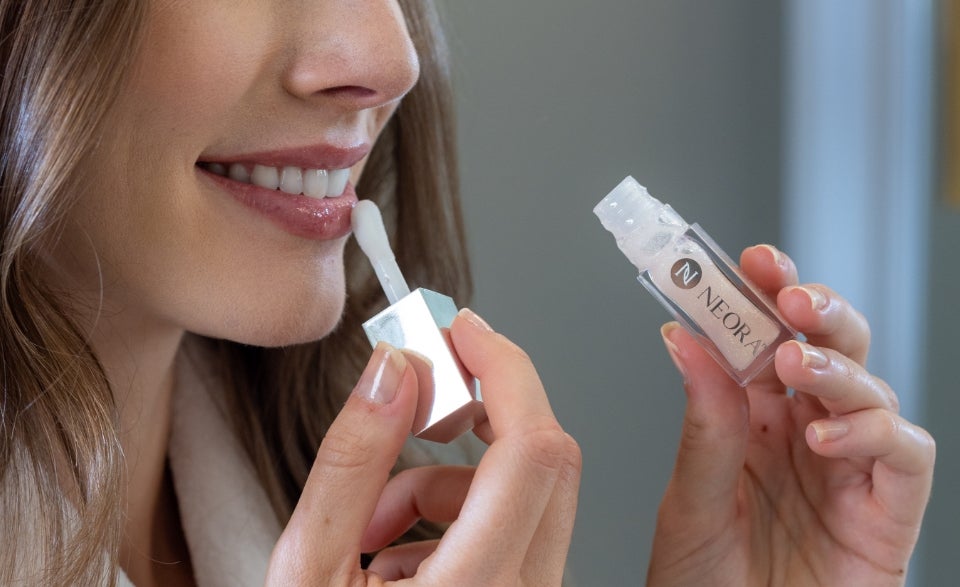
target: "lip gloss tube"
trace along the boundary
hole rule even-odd
[[[690,225],[668,205],[651,196],[634,178],[628,176],[595,207],[594,211],[605,228],[612,233],[621,251],[640,272],[638,280],[698,341],[739,385],[746,386],[771,360],[780,344],[795,337],[796,333],[784,320],[772,303],[742,275],[734,262],[696,223]]]

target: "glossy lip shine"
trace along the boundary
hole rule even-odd
[[[200,175],[207,178],[242,204],[266,217],[285,231],[296,236],[313,240],[334,240],[348,235],[351,231],[350,215],[358,199],[353,185],[348,182],[343,194],[337,197],[315,198],[304,195],[294,195],[241,182],[208,171],[199,166],[195,166]],[[371,146],[364,144],[356,147],[345,149],[322,145],[284,150],[224,156],[202,155],[198,162],[209,163],[219,163],[228,166],[233,163],[256,164],[278,167],[290,166],[319,169],[347,169],[353,167],[369,153]]]

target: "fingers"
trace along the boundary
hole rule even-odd
[[[780,291],[777,297],[778,307],[789,322],[796,328],[804,333],[811,344],[834,349],[849,357],[861,365],[865,364],[870,344],[870,329],[867,320],[843,298],[824,285],[812,284],[808,285],[788,287]]]
[[[875,514],[889,517],[914,531],[918,528],[930,494],[935,456],[935,444],[928,432],[898,416],[899,403],[896,395],[885,382],[869,373],[865,366],[870,344],[870,327],[864,316],[830,288],[819,284],[798,285],[790,280],[792,263],[785,267],[775,261],[779,255],[761,246],[746,250],[741,261],[745,272],[769,293],[776,293],[778,308],[788,322],[806,335],[807,342],[790,341],[780,346],[776,352],[775,372],[783,384],[798,391],[792,410],[794,421],[805,428],[805,440],[813,452],[848,466],[831,468],[830,487],[862,486],[868,480],[869,494],[879,507]]]
[[[542,430],[529,433],[512,441],[497,441],[492,444],[481,461],[458,519],[448,530],[437,551],[436,563],[445,584],[499,585],[511,582],[522,573],[527,554],[541,521],[559,513],[548,511],[563,470],[579,470],[579,453],[574,454],[569,437],[559,431]],[[562,568],[569,542],[569,535],[545,537],[552,543],[546,547],[555,569]],[[467,583],[460,581],[460,577],[470,577],[474,582]],[[471,557],[462,556],[466,552],[472,552]]]
[[[881,408],[897,412],[900,404],[895,394],[885,382],[869,373],[858,363],[837,351],[827,348],[819,348],[811,344],[797,341],[788,341],[777,349],[775,361],[777,375],[785,385],[817,397],[826,409],[832,413],[841,414],[869,408]]]
[[[875,408],[813,422],[807,427],[807,440],[814,451],[825,456],[860,457],[873,457],[894,471],[908,475],[923,475],[931,470],[935,454],[935,446],[930,434],[899,416],[883,409]]]
[[[805,429],[806,440],[812,451],[823,456],[838,459],[873,459],[872,471],[873,495],[890,515],[904,523],[918,522],[929,497],[936,446],[928,433],[895,414],[899,406],[896,396],[886,383],[871,374],[861,365],[837,351],[795,341],[782,344],[776,355],[776,371],[783,382],[803,394],[817,399],[832,417],[814,419]],[[861,483],[863,477],[853,469],[847,476],[836,475],[834,483]]]
[[[439,543],[438,539],[404,544],[385,549],[376,555],[367,570],[376,573],[386,581],[397,581],[412,577],[417,574],[418,569],[422,562],[435,551]]]
[[[577,465],[561,469],[556,488],[546,509],[546,513],[536,531],[520,574],[524,585],[561,585],[563,580],[564,562],[566,558],[566,548],[572,537],[577,508],[581,468],[579,450],[576,450]],[[563,545],[562,550],[557,547],[558,543]]]
[[[756,286],[769,295],[774,296],[780,289],[798,284],[797,268],[789,257],[771,245],[761,244],[743,250],[740,260],[740,268]]]
[[[683,376],[688,400],[685,412],[680,446],[668,494],[671,502],[664,505],[675,509],[668,518],[680,520],[683,525],[692,519],[700,523],[723,523],[735,505],[738,482],[746,454],[746,446],[749,430],[749,418],[746,394],[696,342],[694,338],[674,322],[665,325],[661,331],[669,353]]]
[[[436,522],[451,522],[457,518],[474,475],[474,467],[432,466],[406,470],[401,472],[388,482],[381,495],[372,518],[361,541],[361,552],[373,552],[383,548],[395,540],[422,518]]]
[[[333,578],[359,573],[360,540],[375,508],[379,496],[411,426],[416,402],[417,384],[415,376],[400,352],[385,344],[379,344],[351,396],[325,436],[297,506],[273,553],[268,573],[269,583],[278,585],[334,583]]]
[[[760,244],[746,249],[741,253],[740,262],[740,269],[744,274],[768,299],[772,305],[778,292],[783,288],[796,285],[798,281],[797,269],[791,258],[774,247],[767,244]],[[772,368],[768,366],[761,371],[751,382],[750,389],[754,391],[783,395],[785,390]]]
[[[452,324],[450,334],[457,353],[464,365],[481,383],[485,407],[493,434],[497,437],[505,435],[520,435],[542,427],[559,428],[537,373],[525,352],[505,337],[496,333],[473,312],[464,309]]]
[[[580,452],[576,444],[557,423],[536,372],[525,353],[504,337],[494,332],[471,312],[465,311],[451,324],[451,340],[464,366],[480,380],[492,441],[478,467],[457,521],[452,524],[432,556],[424,562],[419,572],[432,576],[439,584],[486,585],[513,583],[533,566],[557,576],[562,573],[568,547],[580,471]],[[551,532],[537,532],[545,523]],[[532,553],[531,563],[526,565],[528,553]],[[542,575],[536,582],[548,584]]]
[[[906,524],[919,522],[930,494],[935,456],[935,444],[930,434],[886,409],[874,408],[851,413],[841,416],[812,422],[806,430],[806,441],[813,451],[825,457],[838,458],[870,457],[877,460],[873,470],[873,496],[884,505],[884,509],[893,519]]]
[[[762,244],[744,250],[741,256],[741,269],[762,291],[776,298],[778,308],[789,323],[804,334],[811,343],[817,346],[832,348],[861,364],[865,364],[870,344],[870,331],[868,322],[850,303],[826,286],[818,284],[798,285],[797,268],[789,257],[770,245]]]

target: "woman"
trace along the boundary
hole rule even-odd
[[[429,1],[293,2],[64,0],[0,5],[2,20],[2,256],[4,397],[2,406],[0,584],[246,585],[373,584],[403,577],[427,585],[558,585],[572,530],[580,468],[578,447],[557,424],[532,365],[522,352],[467,310],[451,326],[451,340],[464,364],[481,380],[489,421],[475,432],[490,445],[477,468],[415,466],[386,481],[412,422],[416,381],[401,352],[381,345],[371,355],[357,325],[383,303],[354,249],[344,252],[354,191],[382,203],[400,261],[410,280],[456,296],[467,290],[442,40]],[[742,425],[715,446],[684,445],[663,511],[650,580],[665,583],[711,572],[736,583],[745,573],[802,572],[763,552],[749,553],[749,533],[718,541],[742,556],[738,568],[711,567],[716,550],[698,548],[728,521],[689,507],[721,447],[727,474],[713,498],[736,498],[745,442]],[[708,438],[743,420],[742,401],[680,332],[670,331],[670,348],[689,380],[691,439]],[[796,298],[792,264],[759,248],[745,253],[744,269],[787,303]],[[837,364],[860,351],[825,331],[830,321],[808,322],[787,307],[788,318],[813,332]],[[908,557],[926,498],[921,482],[907,497],[913,512],[894,533],[904,539],[888,555]],[[439,523],[455,521],[438,542],[435,528],[414,533],[417,541],[385,549],[421,517]],[[786,384],[798,358],[785,348],[776,368]],[[857,314],[830,294],[830,315],[843,322]],[[715,406],[728,416],[719,425],[702,425],[704,410]],[[919,470],[912,476],[929,481],[933,445]],[[842,412],[863,407],[862,401],[834,406],[824,390],[825,406]],[[851,456],[849,446],[832,453],[813,442],[813,448],[831,457]],[[866,536],[872,529],[861,519],[851,531]],[[379,552],[362,570],[360,552]],[[826,528],[803,537],[817,546]],[[766,392],[782,384],[771,370]],[[408,448],[406,462],[424,460]]]

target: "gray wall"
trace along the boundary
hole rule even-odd
[[[925,584],[946,587],[956,585],[960,572],[960,499],[960,461],[957,457],[960,446],[960,398],[957,369],[960,364],[960,313],[956,309],[960,294],[960,205],[948,206],[938,198],[932,198],[929,286],[930,294],[928,336],[926,347],[927,365],[927,426],[936,439],[938,456],[932,500],[925,520],[923,547],[917,562],[924,567]]]
[[[669,316],[635,281],[635,272],[591,213],[593,205],[629,173],[691,221],[698,221],[735,257],[745,245],[779,240],[781,77],[781,6],[765,0],[605,0],[597,2],[447,0],[444,4],[456,63],[464,200],[477,287],[474,307],[494,325],[524,347],[535,361],[561,422],[581,443],[585,461],[580,507],[569,564],[581,586],[638,584],[646,569],[657,506],[672,466],[684,402],[680,381],[661,343],[658,328]]]

